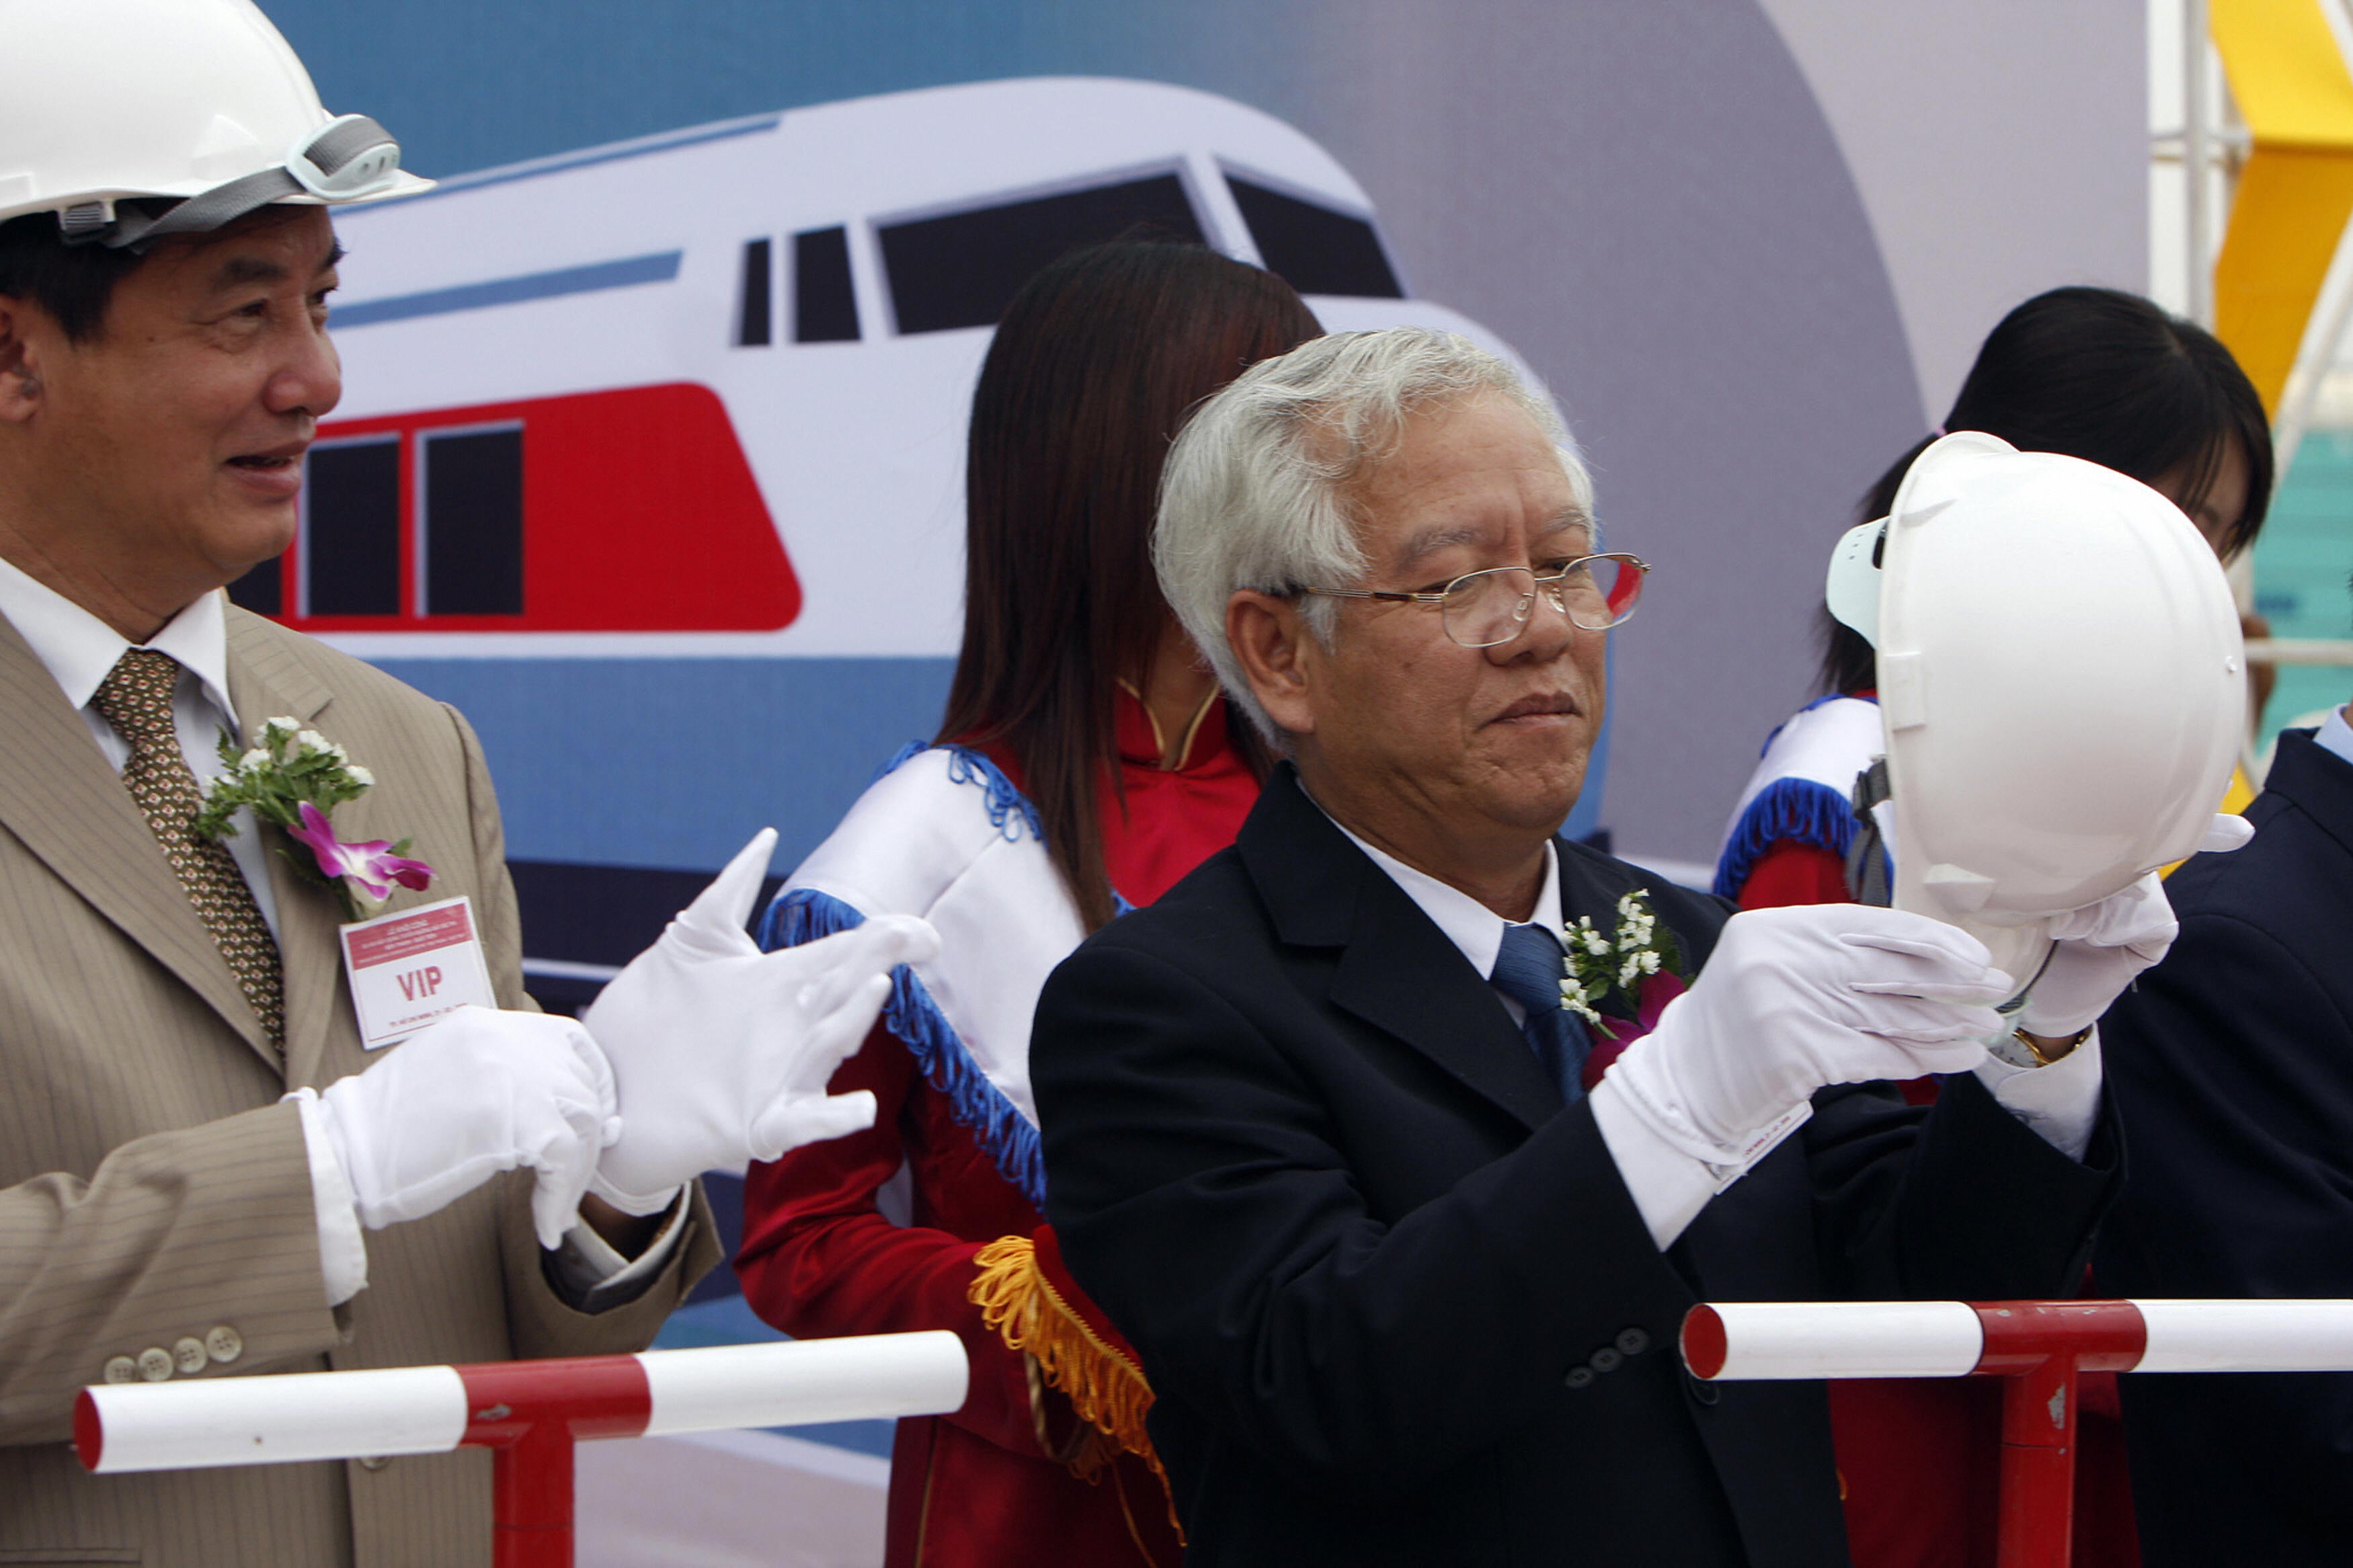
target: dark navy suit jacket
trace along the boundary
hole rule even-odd
[[[2100,1237],[2094,1270],[2102,1294],[2161,1297],[2353,1297],[2353,766],[2299,731],[2284,733],[2264,792],[2245,813],[2258,832],[2242,850],[2194,858],[2167,883],[2183,928],[2170,952],[2102,1021],[2105,1069],[2132,1160],[2132,1174]],[[2121,1382],[2136,1501],[2147,1564],[2343,1564],[2353,1561],[2353,1374],[2127,1375]]]
[[[1049,1169],[1048,1211],[1073,1273],[1137,1348],[1157,1396],[1149,1425],[1172,1479],[1196,1565],[1285,1568],[1656,1563],[1684,1568],[1824,1568],[1847,1562],[1825,1402],[1820,1384],[1693,1384],[1676,1357],[1679,1323],[1695,1300],[2050,1296],[2077,1279],[2116,1170],[2105,1131],[2079,1166],[2003,1112],[1972,1076],[1957,1076],[1932,1112],[1913,1110],[1884,1087],[1824,1091],[1810,1122],[1704,1210],[1667,1257],[1656,1249],[1583,1100],[1566,1108],[1491,987],[1401,889],[1314,807],[1287,766],[1277,770],[1236,842],[1155,903],[1101,930],[1055,972],[1042,995],[1030,1053]],[[1729,906],[1560,840],[1563,914],[1609,927],[1617,898],[1641,885],[1694,963],[1706,960]]]

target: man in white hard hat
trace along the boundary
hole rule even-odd
[[[1155,547],[1166,596],[1225,685],[1284,756],[1235,844],[1157,901],[1097,933],[1053,973],[1040,999],[1031,1061],[1050,1179],[1047,1208],[1071,1270],[1141,1353],[1191,1563],[1286,1567],[1514,1561],[1798,1568],[1848,1561],[1821,1385],[1691,1383],[1676,1359],[1676,1332],[1694,1300],[2043,1297],[2072,1289],[2119,1163],[2100,1116],[2097,1047],[2076,1047],[2069,1017],[2031,1018],[2055,1066],[1995,1068],[1985,1046],[2015,984],[1972,936],[1919,914],[1849,905],[1741,913],[1556,835],[1577,797],[1604,709],[1607,633],[1634,610],[1643,566],[1599,550],[1589,485],[1546,402],[1461,339],[1406,328],[1324,338],[1249,371],[1195,413],[1170,453]],[[2075,942],[2065,963],[2094,1013],[2147,959]],[[1953,1074],[1934,1110],[1912,1110],[1883,1083],[1935,1070]]]
[[[892,964],[934,950],[921,922],[887,921],[792,953],[761,957],[742,931],[774,837],[763,833],[580,1023],[537,1015],[524,993],[500,819],[478,742],[461,717],[366,667],[227,605],[221,587],[294,538],[305,448],[341,392],[325,322],[338,253],[327,207],[421,190],[374,121],[327,115],[292,51],[247,0],[0,0],[11,84],[0,100],[0,1562],[442,1565],[489,1561],[489,1468],[480,1454],[92,1479],[65,1444],[80,1385],[637,1350],[718,1251],[693,1177],[871,1121],[871,1097],[826,1098],[825,1082],[877,1016]]]

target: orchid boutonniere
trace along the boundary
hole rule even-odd
[[[1660,924],[1648,901],[1648,888],[1630,890],[1618,901],[1616,930],[1606,933],[1586,915],[1568,930],[1561,988],[1563,1005],[1611,1040],[1618,1039],[1618,1032],[1598,1005],[1615,995],[1623,1010],[1617,1015],[1620,1022],[1632,1021],[1645,1030],[1672,994],[1680,994],[1687,975],[1681,949],[1672,931]]]
[[[361,796],[375,781],[369,770],[352,761],[343,748],[290,717],[278,717],[264,723],[258,745],[241,751],[224,730],[217,749],[225,770],[209,786],[194,828],[200,837],[219,840],[235,834],[234,813],[249,807],[259,820],[277,825],[309,852],[307,856],[281,847],[280,852],[303,874],[332,888],[350,921],[363,918],[363,903],[382,903],[396,885],[417,891],[427,888],[435,873],[430,865],[405,857],[411,841],[343,841],[334,833],[328,816],[335,806]]]

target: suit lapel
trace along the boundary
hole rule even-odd
[[[106,919],[181,980],[276,1070],[280,1064],[221,952],[162,853],[148,825],[99,749],[83,721],[13,626],[0,617],[0,730],[9,740],[0,750],[0,822]]]
[[[1342,949],[1330,993],[1334,1005],[1405,1042],[1471,1089],[1533,1130],[1559,1111],[1562,1101],[1487,983],[1402,889],[1354,846],[1306,796],[1287,764],[1275,772],[1238,841],[1242,857],[1287,944]]]
[[[276,850],[287,842],[281,833],[264,827],[271,851],[267,861],[277,915],[284,990],[287,1082],[296,1085],[311,1083],[324,1052],[330,1021],[342,989],[339,910],[330,892],[301,874]],[[310,724],[332,700],[329,689],[279,646],[258,619],[232,608],[228,616],[228,692],[246,742],[253,743],[269,718],[285,716]]]

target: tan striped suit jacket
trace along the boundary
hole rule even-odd
[[[333,900],[271,858],[285,973],[287,1057],[282,1068],[142,817],[50,675],[0,618],[0,1563],[464,1565],[488,1563],[488,1462],[483,1453],[98,1479],[83,1474],[67,1445],[74,1394],[113,1358],[229,1331],[243,1351],[197,1377],[607,1352],[640,1348],[717,1250],[703,1210],[664,1276],[638,1301],[593,1317],[569,1309],[546,1282],[528,1213],[528,1179],[506,1176],[430,1218],[367,1234],[369,1286],[341,1310],[327,1305],[304,1145],[288,1089],[325,1084],[367,1066],[341,971]],[[249,733],[272,715],[292,715],[342,743],[379,782],[336,815],[344,837],[415,838],[414,853],[440,873],[428,893],[401,895],[392,906],[470,895],[501,1005],[528,1007],[500,817],[477,740],[458,712],[310,639],[231,608],[229,697]]]

